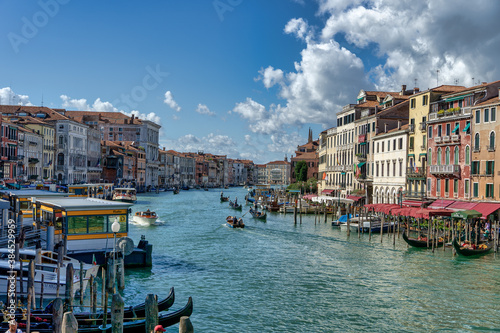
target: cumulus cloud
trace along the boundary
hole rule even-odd
[[[307,42],[309,42],[313,36],[313,31],[312,29],[304,19],[300,18],[294,18],[287,23],[284,29],[284,32],[288,34],[292,34],[296,36],[297,38]]]
[[[203,115],[214,116],[215,116],[215,112],[210,111],[210,110],[206,105],[202,104],[198,104],[196,111],[198,113]]]
[[[260,76],[255,80],[262,80],[263,83],[265,87],[269,89],[270,88],[276,84],[281,82],[283,79],[283,72],[280,68],[275,70],[272,66],[269,66],[265,69],[261,68],[259,72]]]
[[[164,103],[177,112],[181,112],[181,108],[174,99],[172,94],[171,91],[167,91],[165,94],[165,96]]]
[[[30,102],[28,95],[21,95],[17,94],[9,87],[5,87],[0,89],[0,104],[5,105],[23,105],[30,106],[34,105]]]
[[[88,111],[111,112],[120,112],[129,116],[133,115],[137,118],[154,122],[161,125],[161,118],[153,112],[146,114],[136,110],[133,110],[129,112],[124,111],[117,108],[111,103],[106,101],[102,101],[99,97],[94,101],[92,105],[88,104],[87,99],[82,98],[80,99],[75,99],[70,97],[66,95],[61,95],[60,97],[62,101],[62,108],[71,109],[75,109],[81,111]]]
[[[174,150],[182,152],[192,152],[203,151],[215,154],[227,155],[228,157],[237,158],[240,156],[239,152],[237,148],[237,143],[230,137],[226,135],[220,135],[211,133],[206,136],[201,138],[191,134],[184,135],[174,140],[169,140],[163,145],[169,147]]]

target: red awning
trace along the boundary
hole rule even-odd
[[[423,203],[422,201],[409,200],[405,200],[401,203],[404,205],[414,207],[421,207]]]
[[[500,203],[478,203],[477,205],[473,207],[473,209],[481,213],[482,213],[482,217],[483,219],[488,218],[486,217],[499,209],[500,209]]]
[[[445,209],[436,209],[420,208],[418,209],[412,209],[408,212],[408,216],[412,216],[416,218],[423,218],[427,219],[433,216],[450,216],[453,211]]]
[[[475,209],[472,207],[474,207],[479,203],[475,202],[469,202],[455,201],[455,202],[447,207],[447,209],[452,209],[457,211],[462,210],[470,210]]]
[[[363,197],[359,196],[355,196],[349,195],[345,198],[350,199],[356,201],[357,201]]]
[[[455,202],[454,200],[449,200],[439,199],[435,201],[430,205],[429,204],[428,208],[439,209],[447,208],[449,206]]]
[[[309,195],[304,195],[303,198],[306,199],[310,200],[315,197],[317,197],[317,195],[315,194],[307,194]]]
[[[334,191],[331,189],[326,189],[321,192],[324,194],[330,194]]]

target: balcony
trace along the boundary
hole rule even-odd
[[[39,159],[35,158],[29,158],[28,161],[29,164],[35,164],[39,163]]]
[[[357,153],[356,156],[358,159],[358,161],[366,161],[367,157],[367,154],[365,153]]]
[[[451,141],[454,142],[460,142],[460,135],[454,134],[456,135],[451,135]]]
[[[445,143],[451,142],[450,141],[450,136],[443,136],[442,138],[442,142]]]
[[[487,145],[486,148],[488,152],[494,152],[495,150],[495,145]]]
[[[441,140],[442,138],[438,136],[439,137],[435,137],[434,140],[436,144],[442,143],[441,142]]]
[[[478,146],[474,146],[473,148],[473,152],[480,152],[480,147]]]
[[[449,164],[451,165],[430,165],[429,168],[429,173],[434,175],[437,176],[459,176],[460,174],[460,165],[453,165]]]
[[[56,165],[55,169],[57,170],[55,171],[64,171],[65,166],[63,165]]]
[[[431,112],[429,115],[429,121],[434,121],[438,119],[439,118],[457,117],[466,116],[470,116],[472,113],[472,109],[469,107],[464,107],[462,108],[456,108],[445,110],[440,110],[437,112]]]
[[[412,191],[414,192],[408,191],[406,191],[405,194],[405,198],[408,199],[416,199],[421,200],[426,197],[424,192]]]
[[[415,124],[411,124],[410,122],[409,127],[409,133],[414,133],[415,131]]]
[[[422,144],[420,148],[422,149],[420,150],[425,150],[426,149],[426,145],[424,144],[423,145]]]
[[[410,178],[425,178],[426,176],[426,172],[425,168],[421,167],[413,168],[415,167],[407,167],[407,177]]]
[[[426,132],[427,128],[427,122],[421,122],[419,125],[419,130],[423,132]]]

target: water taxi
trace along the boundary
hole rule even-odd
[[[115,188],[113,192],[112,200],[115,201],[120,201],[133,203],[137,200],[136,193],[136,189],[134,188]]]
[[[109,183],[98,183],[94,184],[86,184],[68,185],[68,197],[92,197],[101,199],[105,199],[110,198],[112,193],[113,193],[114,185]]]
[[[139,211],[134,214],[133,218],[132,218],[134,222],[141,224],[148,225],[152,225],[157,221],[158,217],[156,213],[149,210],[149,209],[146,211]]]

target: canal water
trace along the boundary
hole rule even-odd
[[[139,195],[137,203],[132,208],[132,212],[149,209],[156,211],[163,223],[153,226],[131,225],[129,234],[136,244],[143,234],[153,246],[153,267],[149,269],[129,269],[126,274],[125,305],[143,302],[148,293],[156,293],[160,299],[167,295],[170,287],[174,286],[176,296],[172,311],[185,305],[189,296],[193,296],[194,310],[191,319],[196,332],[463,332],[500,331],[500,258],[493,253],[477,258],[453,257],[449,248],[445,251],[408,248],[402,239],[396,239],[396,245],[388,236],[372,235],[371,242],[367,235],[347,234],[322,221],[315,223],[314,215],[303,216],[301,224],[294,225],[293,214],[268,213],[267,222],[252,219],[246,206],[241,213],[230,209],[228,203],[220,203],[220,189],[181,191],[178,195],[168,192]],[[225,218],[236,213],[238,217],[244,215],[245,229],[231,229],[225,225]],[[224,189],[224,194],[243,203],[246,190],[242,188]],[[167,328],[167,332],[178,332],[178,325]]]

